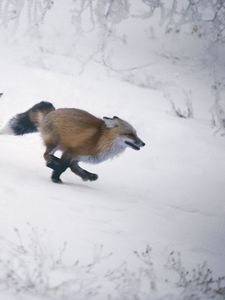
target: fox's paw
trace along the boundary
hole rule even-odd
[[[91,174],[89,178],[90,181],[94,181],[98,179],[98,175],[96,174]]]
[[[63,183],[61,179],[59,179],[51,178],[51,180],[53,183],[62,184]]]
[[[91,173],[87,172],[88,173],[84,173],[86,174],[82,177],[83,181],[94,181],[98,179],[98,175],[96,174]]]
[[[55,183],[62,184],[63,183],[61,179],[59,177],[55,176],[51,176],[51,181]]]

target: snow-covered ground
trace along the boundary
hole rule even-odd
[[[0,101],[0,117],[2,125],[12,116],[27,109],[41,100],[51,101],[56,107],[75,107],[84,109],[100,117],[117,115],[128,121],[136,128],[139,135],[147,144],[139,153],[128,148],[119,158],[96,165],[84,165],[87,169],[99,175],[98,182],[83,182],[68,170],[63,176],[64,184],[58,185],[50,182],[50,170],[44,164],[43,155],[44,149],[39,134],[28,135],[20,137],[1,135],[0,176],[0,237],[2,258],[0,253],[0,282],[3,288],[0,293],[0,299],[66,299],[70,300],[95,299],[166,299],[188,299],[196,286],[185,283],[179,287],[175,284],[184,268],[190,271],[198,265],[206,262],[213,273],[214,278],[225,275],[225,204],[224,200],[225,140],[219,135],[214,135],[210,125],[210,108],[214,102],[210,93],[210,79],[207,70],[199,67],[195,60],[185,59],[181,46],[177,58],[152,51],[150,57],[154,63],[142,72],[112,72],[95,62],[90,62],[81,73],[76,70],[77,62],[71,57],[42,53],[29,55],[29,51],[11,46],[10,48],[1,47],[0,89],[4,94]],[[179,105],[184,105],[183,91],[189,91],[194,110],[194,119],[182,119],[174,115],[166,95]],[[60,260],[59,269],[49,267],[49,260],[59,252],[65,241],[68,245],[63,253],[65,264]],[[148,73],[147,84],[153,88],[138,87]],[[212,295],[198,291],[201,299],[210,299]],[[176,263],[169,267],[168,258],[174,255]],[[41,280],[43,274],[37,275],[36,269],[40,270],[50,278]],[[95,285],[101,285],[96,295],[92,295]],[[148,245],[153,249],[141,255]],[[79,259],[81,266],[71,267]],[[60,286],[54,291],[49,288],[57,284]],[[171,268],[179,271],[172,273]],[[178,257],[181,253],[181,265]],[[221,296],[217,295],[218,299],[225,299]]]

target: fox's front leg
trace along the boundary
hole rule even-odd
[[[85,181],[91,180],[89,181],[94,181],[98,179],[98,175],[96,174],[91,173],[82,168],[78,165],[78,161],[72,160],[69,167],[70,167],[71,171],[82,178]]]

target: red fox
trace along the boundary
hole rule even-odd
[[[47,102],[40,102],[25,112],[18,114],[9,121],[1,131],[0,134],[5,134],[22,135],[28,133],[39,131],[46,147],[44,157],[47,167],[53,169],[51,180],[56,183],[61,183],[60,175],[69,167],[72,172],[81,177],[84,181],[88,180],[92,181],[97,180],[98,176],[83,169],[79,166],[78,162],[98,163],[122,153],[128,147],[138,150],[146,144],[137,136],[136,130],[127,122],[115,116],[113,118],[105,117],[101,119],[83,110],[72,108],[55,109],[51,103]],[[54,154],[59,149],[62,153],[61,159],[53,155]]]

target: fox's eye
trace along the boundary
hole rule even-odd
[[[125,135],[129,138],[134,138],[134,135],[130,133]]]

